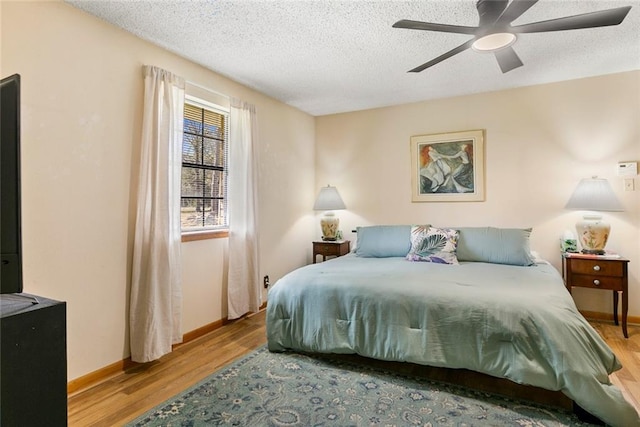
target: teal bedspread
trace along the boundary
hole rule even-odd
[[[551,390],[560,390],[583,408],[613,426],[640,426],[638,414],[607,376],[622,367],[613,352],[579,313],[558,272],[550,265],[541,263],[531,267],[524,267],[472,262],[450,265],[407,261],[403,258],[365,258],[349,255],[322,263],[305,266],[288,274],[277,282],[268,293],[267,318],[268,348],[272,351],[296,350],[325,353],[353,353],[381,360],[402,361],[441,367],[468,369]]]

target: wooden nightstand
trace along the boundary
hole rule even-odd
[[[613,313],[615,325],[618,325],[618,302],[619,292],[622,292],[622,328],[624,337],[628,339],[627,324],[628,302],[628,272],[627,265],[629,260],[622,258],[589,257],[578,255],[566,254],[562,256],[563,270],[563,275],[567,289],[571,293],[572,287],[580,287],[598,289],[611,290],[613,294]]]
[[[350,250],[350,240],[342,240],[340,241],[313,241],[313,263],[316,263],[316,259],[317,255],[322,255],[324,262],[328,256],[333,256],[337,257],[348,254]]]

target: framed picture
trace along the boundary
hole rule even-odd
[[[411,148],[412,202],[429,202],[484,201],[484,129],[459,132],[412,136],[410,143]]]

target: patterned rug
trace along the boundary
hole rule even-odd
[[[382,370],[330,358],[288,353],[271,353],[264,347],[213,374],[199,383],[134,420],[127,426],[210,426],[219,425],[242,426],[518,426],[527,427],[556,426],[588,426],[572,414],[553,408],[547,408],[421,378],[413,378]]]

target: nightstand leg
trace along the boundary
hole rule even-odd
[[[627,325],[628,302],[628,292],[627,292],[622,291],[622,324],[623,334],[625,338],[628,338]]]
[[[615,325],[619,325],[618,316],[618,304],[619,298],[618,291],[613,291],[613,313],[614,321]]]

